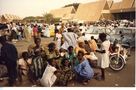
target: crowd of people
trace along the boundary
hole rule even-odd
[[[88,81],[94,78],[98,80],[105,80],[105,68],[108,68],[110,63],[109,59],[109,55],[110,41],[106,39],[106,34],[104,33],[100,33],[99,36],[100,41],[98,46],[97,42],[93,36],[88,40],[85,39],[85,31],[93,25],[89,24],[81,24],[83,23],[78,24],[74,23],[62,24],[51,24],[53,25],[44,24],[40,25],[36,24],[27,24],[25,25],[20,23],[14,24],[16,23],[10,23],[5,26],[1,27],[0,40],[1,49],[0,50],[0,63],[6,65],[8,73],[9,81],[9,86],[13,86],[16,82],[17,77],[19,81],[23,81],[23,76],[28,76],[28,78],[32,83],[34,85],[40,84],[43,86],[51,87],[51,86],[55,85],[61,75],[58,73],[62,73],[62,71],[71,70],[75,73],[76,79],[78,81],[85,85],[89,82]],[[21,57],[18,57],[18,52],[16,48],[12,42],[15,42],[19,40],[23,40],[25,38],[26,42],[30,42],[30,40],[34,40],[34,44],[29,46],[27,51],[23,52],[22,53]],[[47,45],[49,46],[42,45],[41,42],[41,36],[50,37],[50,30],[53,29],[55,34],[53,40],[57,42],[57,43],[52,42]],[[100,72],[96,72],[95,69],[99,69]],[[104,23],[102,23],[98,25],[104,25]],[[95,23],[94,26],[98,24],[99,23]]]
[[[135,27],[135,20],[130,20],[132,21],[128,20],[124,19],[125,20],[108,20],[102,19],[104,20],[100,20],[95,23],[96,26],[101,26],[106,27],[110,26],[115,27]]]
[[[85,33],[86,30],[89,30],[90,27],[106,27],[111,29],[112,30],[113,28],[120,27],[135,27],[135,21],[123,20],[108,20],[102,19],[104,20],[100,20],[94,23],[75,23],[73,22],[64,24],[62,23],[53,24],[39,23],[30,23],[24,24],[20,23],[16,23],[10,22],[12,23],[6,23],[7,27],[7,29],[4,33],[0,31],[0,35],[3,34],[5,34],[10,35],[10,39],[11,39],[15,42],[19,40],[27,39],[26,40],[26,41],[30,41],[32,37],[38,37],[36,36],[40,37],[42,36],[43,37],[49,37],[54,36],[54,32],[55,32],[55,36],[58,36],[56,37],[60,38],[62,34],[62,32],[68,32],[69,27],[70,28],[73,30],[71,31],[75,33],[79,36],[84,36],[81,34]],[[57,38],[54,38],[54,39],[55,40]],[[60,30],[59,32],[57,31]],[[59,39],[57,40],[59,41]]]

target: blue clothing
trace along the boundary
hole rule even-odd
[[[94,73],[93,69],[92,68],[89,64],[88,60],[85,59],[83,62],[74,67],[75,70],[78,75],[79,73],[79,75],[88,79],[91,79],[93,77]]]

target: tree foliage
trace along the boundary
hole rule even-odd
[[[32,16],[27,16],[29,17],[26,17],[22,20],[25,22],[33,22],[37,19],[36,18]]]
[[[80,3],[72,3],[74,4],[69,4],[64,6],[64,7],[68,7],[73,6],[75,9],[76,11]]]
[[[45,23],[52,24],[50,23],[55,23],[60,21],[60,18],[54,18],[52,14],[48,13],[44,14],[43,15],[43,16],[32,17],[34,16],[25,17],[23,20],[25,22],[32,22]]]
[[[43,15],[43,17],[46,23],[50,23],[54,18],[52,14],[48,13],[47,13]]]

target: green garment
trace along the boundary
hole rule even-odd
[[[76,57],[76,54],[74,52],[71,54],[67,53],[66,58],[68,58],[71,63],[74,62],[73,65],[74,66],[78,65],[79,63],[79,62]]]

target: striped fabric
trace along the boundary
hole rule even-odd
[[[32,61],[32,69],[34,76],[36,80],[42,77],[42,75],[44,71],[44,64],[43,60],[41,56],[37,56],[33,58]]]

